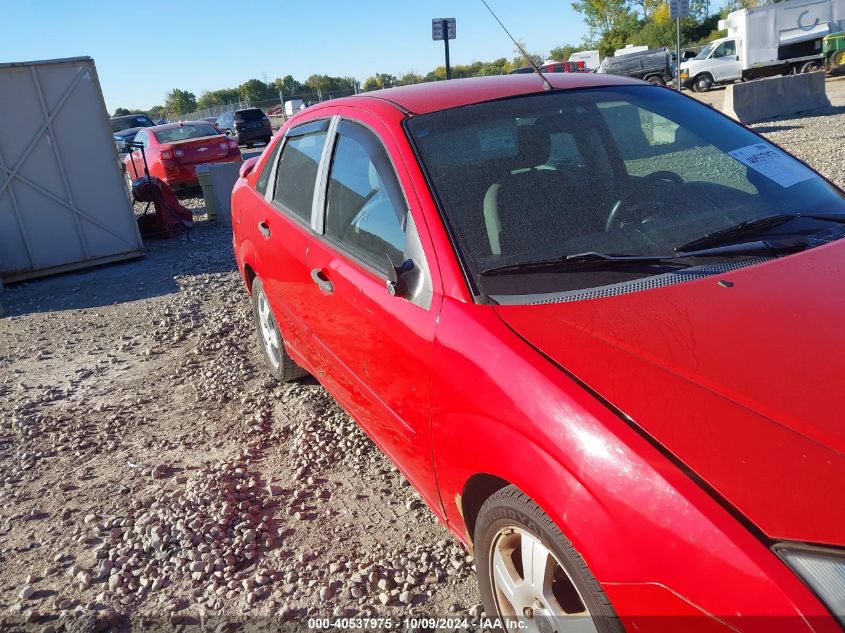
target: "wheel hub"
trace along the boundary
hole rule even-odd
[[[526,630],[538,633],[563,633],[576,625],[578,631],[596,631],[591,615],[580,593],[566,570],[552,551],[536,536],[521,527],[507,527],[500,530],[493,541],[490,552],[490,578],[499,618],[525,618]]]

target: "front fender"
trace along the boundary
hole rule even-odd
[[[461,494],[472,476],[486,472],[517,486],[543,509],[570,540],[610,595],[633,595],[626,587],[661,586],[706,613],[719,615],[776,615],[797,621],[799,614],[825,614],[825,609],[787,567],[756,536],[628,420],[612,410],[586,388],[528,344],[502,322],[491,307],[444,300],[433,355],[432,404],[432,446],[439,491],[450,529],[464,542],[471,541],[461,510]],[[639,613],[648,612],[648,605],[638,605]],[[702,581],[719,578],[718,583]]]

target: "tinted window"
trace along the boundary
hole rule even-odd
[[[256,189],[261,195],[265,195],[271,172],[283,142],[278,142],[271,152],[271,153],[264,165],[256,184]]]
[[[274,194],[274,200],[285,208],[306,221],[310,220],[312,203],[319,162],[326,138],[326,132],[318,132],[286,139],[278,165]]]
[[[326,212],[325,233],[380,270],[386,270],[387,255],[396,265],[404,260],[404,224],[406,211],[391,164],[380,142],[367,129],[344,120],[339,127],[330,174]]]
[[[148,146],[148,142],[147,135],[146,131],[139,131],[132,139],[133,142],[140,143],[146,148]]]
[[[235,112],[235,118],[239,120],[252,121],[260,120],[266,117],[264,113],[261,109],[255,108],[253,109],[243,110]]]
[[[195,138],[201,138],[221,134],[215,128],[208,124],[199,124],[195,125],[187,125],[159,130],[154,133],[159,142],[164,143],[182,141]]]

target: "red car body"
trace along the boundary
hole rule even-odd
[[[135,137],[135,143],[144,143],[144,151],[150,175],[161,179],[173,189],[181,189],[199,186],[196,171],[197,164],[242,161],[242,155],[236,142],[226,137],[210,124],[203,122],[181,122],[150,127],[143,130]],[[144,176],[144,156],[139,148],[135,148],[130,152],[123,159],[125,171],[133,180]],[[187,128],[197,130],[208,128],[208,134],[203,132],[200,136],[183,140],[167,141],[165,135],[173,131]]]
[[[290,119],[258,160],[246,162],[232,195],[235,256],[247,287],[260,276],[292,358],[316,377],[391,458],[458,539],[471,548],[475,516],[487,495],[506,484],[515,485],[542,508],[584,557],[628,631],[840,631],[826,607],[771,548],[778,541],[845,547],[845,429],[837,405],[845,373],[845,338],[840,333],[845,311],[845,245],[838,243],[722,275],[615,297],[541,305],[496,305],[475,303],[428,183],[402,125],[407,116],[542,91],[542,82],[535,74],[431,83],[360,95],[316,105]],[[285,217],[255,191],[257,176],[291,127],[335,116],[359,122],[378,135],[395,167],[426,254],[433,286],[427,311],[385,293],[384,279],[346,256],[309,227]],[[557,90],[634,83],[614,76],[563,73],[547,76]],[[314,283],[310,270],[320,269],[335,286],[330,297]]]

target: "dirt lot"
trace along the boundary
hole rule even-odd
[[[35,630],[100,630],[129,627],[225,630],[245,621],[247,629],[278,626],[282,621],[304,630],[309,616],[477,615],[480,611],[472,563],[392,466],[313,379],[282,386],[267,379],[254,335],[249,300],[235,271],[228,228],[200,221],[187,240],[149,241],[146,259],[13,286],[0,295],[7,315],[0,319],[0,624],[13,629],[28,621]],[[834,107],[827,112],[755,126],[844,187],[845,80],[831,92]],[[202,200],[190,200],[202,220]]]

